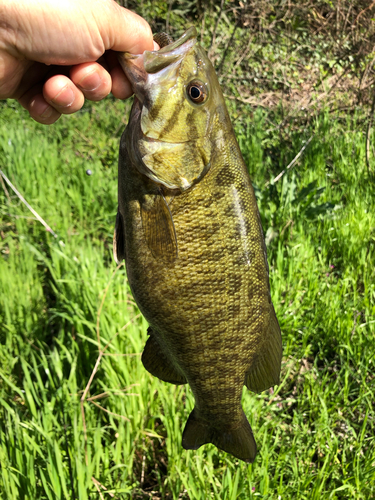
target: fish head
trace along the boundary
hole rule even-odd
[[[138,55],[123,53],[119,58],[122,67],[131,84],[136,97],[129,123],[131,137],[129,147],[138,158],[137,167],[143,173],[156,182],[170,189],[184,191],[200,180],[208,171],[211,165],[215,142],[224,136],[226,127],[231,128],[223,96],[214,69],[205,52],[197,42],[197,30],[192,26],[179,39],[157,51],[147,51]]]

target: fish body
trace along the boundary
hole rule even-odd
[[[206,443],[211,443],[245,461],[254,461],[256,446],[252,431],[241,405],[242,388],[244,384],[252,391],[260,392],[278,383],[282,351],[281,335],[270,294],[266,251],[259,213],[248,172],[239,149],[215,72],[203,49],[197,44],[195,28],[190,28],[180,39],[155,52],[147,52],[138,56],[124,55],[119,59],[136,95],[128,125],[121,139],[119,166],[119,204],[114,241],[114,254],[118,263],[125,257],[128,279],[133,295],[142,313],[150,324],[149,335],[142,357],[143,364],[150,373],[164,381],[176,384],[189,384],[195,397],[195,406],[183,431],[182,446],[187,449],[196,449]]]

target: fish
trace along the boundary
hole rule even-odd
[[[271,299],[266,249],[259,212],[249,173],[240,151],[215,71],[205,51],[198,43],[196,29],[191,27],[177,40],[159,39],[161,49],[140,54],[120,53],[118,57],[135,95],[127,126],[121,138],[118,171],[118,208],[113,245],[114,258],[118,264],[125,260],[128,282],[137,305],[149,324],[147,341],[141,359],[146,370],[162,381],[174,384],[189,384],[195,399],[195,406],[187,420],[182,436],[182,448],[195,450],[209,443],[245,462],[253,462],[257,452],[255,439],[241,402],[244,384],[251,392],[259,393],[279,383],[282,349],[281,331]]]

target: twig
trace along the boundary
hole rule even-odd
[[[103,356],[122,357],[131,357],[140,356],[143,354],[141,353],[104,353]]]
[[[114,494],[113,494],[101,483],[95,478],[92,476],[91,478],[99,493],[102,499],[104,500],[104,498],[100,490],[100,489],[101,488],[108,492],[109,495],[113,498],[114,498]],[[100,486],[100,488],[98,487]]]
[[[98,485],[98,483],[97,485],[95,481],[94,484],[100,496],[101,500],[104,500],[104,498],[100,489]]]
[[[253,42],[253,37],[251,33],[249,37],[248,43],[245,49],[240,55],[236,62],[235,61],[234,68],[232,74],[233,75],[234,70],[239,66],[245,57],[247,57],[249,50],[250,52],[251,44],[252,40]]]
[[[89,381],[87,385],[81,398],[81,403],[83,403],[85,401],[87,393],[88,392],[91,385],[93,379],[96,373],[98,368],[103,354],[100,352],[96,362],[93,370],[89,379]]]
[[[354,21],[355,22],[351,25],[354,26],[356,24],[359,18],[362,14],[368,10],[371,10],[375,5],[375,1],[373,1],[369,6],[364,9],[359,13]]]
[[[219,23],[222,15],[224,4],[224,0],[221,0],[220,8],[219,12],[214,29],[211,40],[211,45],[209,51],[208,56],[210,59],[213,53],[214,47],[216,40],[216,34]]]
[[[141,313],[139,313],[136,315],[130,320],[117,332],[113,335],[106,345],[102,351],[102,355],[104,355],[105,352],[110,345],[113,339],[120,333],[124,330],[137,319],[140,317],[141,317]]]
[[[228,50],[232,43],[234,36],[239,24],[236,22],[229,41],[226,45],[222,58],[216,70],[219,74],[222,68],[226,57],[228,52]]]
[[[280,234],[280,236],[283,235],[283,234],[287,228],[291,225],[293,226],[294,222],[291,218],[287,223],[282,230]]]
[[[273,184],[279,180],[285,173],[285,172],[293,166],[301,156],[315,135],[314,133],[308,140],[295,157],[289,164],[286,168],[275,177],[271,183]]]
[[[122,415],[114,413],[95,402],[90,399],[87,400],[89,401],[100,409],[109,414],[113,416],[118,417],[126,421],[130,422],[130,419]]]
[[[360,315],[361,317],[361,312],[357,311],[354,314],[354,320],[353,327],[351,333],[351,339],[352,339],[355,332],[356,327],[357,323],[357,319]]]
[[[203,46],[204,35],[205,25],[206,12],[205,9],[203,15],[202,19],[201,30],[200,38],[200,42]]]
[[[235,100],[241,102],[245,104],[249,104],[253,106],[266,108],[267,107],[263,104],[255,100],[255,98],[249,97],[251,98],[246,98],[246,99],[235,96],[233,96],[223,93],[225,94],[223,94],[225,98],[231,100]]]
[[[76,500],[73,477],[73,473],[70,454],[69,451],[68,441],[67,434],[67,426],[65,418],[64,408],[62,408],[62,412],[64,425],[63,427],[64,431],[64,435],[65,447],[66,455],[68,463],[70,482],[72,494],[72,500]]]
[[[375,94],[374,94],[368,123],[366,135],[366,162],[369,174],[371,174],[370,159],[370,135],[372,124],[374,114],[375,106]]]
[[[124,389],[119,390],[117,391],[113,391],[112,394],[116,394],[127,393],[126,395],[135,395],[139,396],[139,394],[132,393],[128,393],[126,392],[132,388],[133,387],[141,385],[137,383],[134,384],[132,384]],[[87,398],[88,401],[91,401],[108,397],[110,396],[110,392],[106,392],[108,391],[105,392],[98,395]]]
[[[35,216],[43,225],[49,233],[50,232],[56,239],[58,236],[50,227],[38,214],[29,204],[25,199],[6,176],[3,171],[0,170],[0,173],[2,177],[7,183],[19,198]]]
[[[3,179],[2,176],[0,178],[2,186],[6,195],[8,199],[9,203],[11,203],[11,199],[8,191],[6,187]]]
[[[97,484],[103,489],[108,492],[109,495],[113,498],[114,498],[114,494],[109,491],[108,490],[104,485],[97,480],[95,479],[97,478],[92,477],[93,482]]]
[[[143,452],[142,462],[142,466],[140,482],[140,486],[142,487],[144,482],[145,474],[145,469],[146,457],[144,453]],[[145,447],[145,440],[146,439],[142,438],[143,450]]]

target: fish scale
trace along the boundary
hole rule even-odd
[[[197,43],[195,28],[190,28],[179,40],[167,44],[157,51],[136,56],[124,53],[120,57],[120,62],[136,94],[128,125],[121,139],[119,166],[119,204],[114,241],[114,254],[118,263],[125,258],[129,283],[138,306],[150,325],[149,336],[141,359],[146,369],[165,382],[190,385],[195,399],[195,406],[185,426],[182,443],[185,449],[196,449],[207,443],[211,443],[245,461],[254,461],[256,446],[252,431],[241,406],[242,389],[244,384],[251,390],[259,392],[279,382],[282,348],[280,331],[270,295],[266,249],[257,205],[247,169],[238,146],[214,70],[203,50]],[[195,85],[194,96],[206,92],[201,104],[193,103],[187,89]]]

